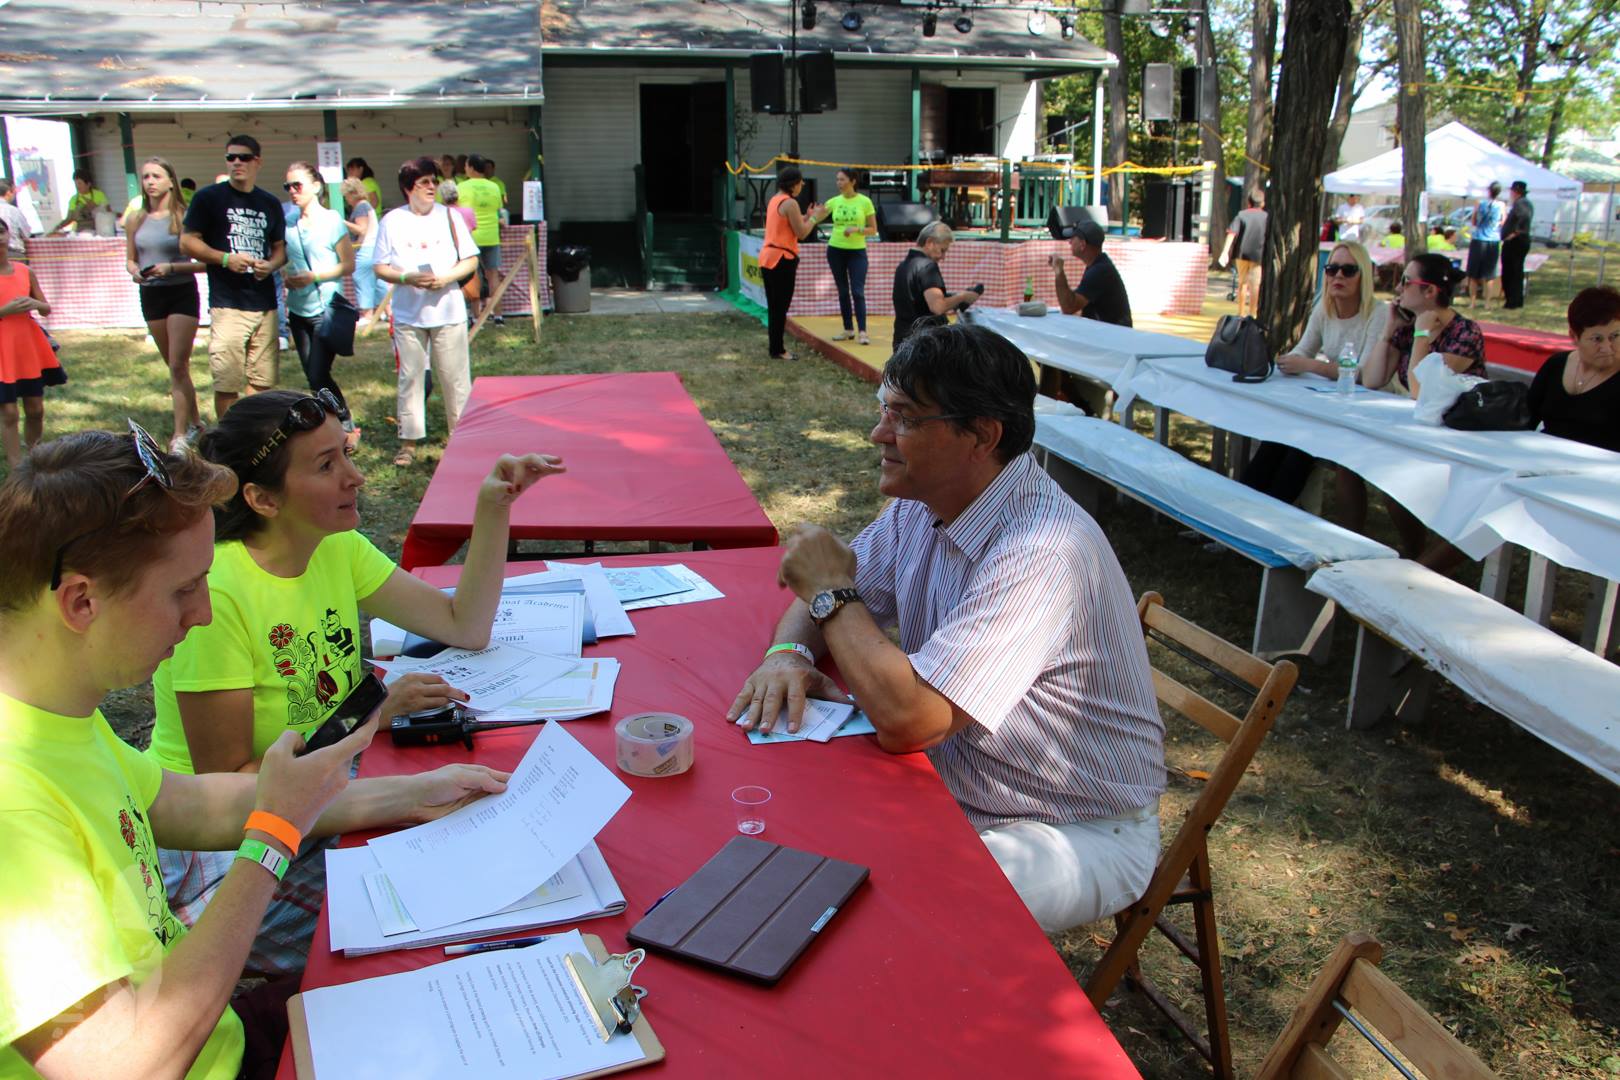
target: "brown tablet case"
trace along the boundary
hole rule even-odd
[[[870,874],[865,867],[748,837],[734,837],[698,871],[663,900],[626,935],[631,943],[708,964],[768,985],[775,984]]]

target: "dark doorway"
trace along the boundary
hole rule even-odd
[[[713,172],[725,166],[724,83],[688,84],[644,84],[640,89],[641,159],[645,169],[648,208],[653,214],[709,215],[713,209]]]
[[[995,104],[996,93],[993,88],[962,88],[948,87],[946,94],[945,123],[946,127],[946,150],[949,157],[986,155],[995,155],[997,151]]]

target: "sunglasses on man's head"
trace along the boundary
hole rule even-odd
[[[164,453],[152,436],[132,419],[126,419],[137,457],[144,470],[143,477],[128,489],[120,503],[126,502],[149,484],[154,484],[166,491],[171,491],[173,487],[172,475],[163,459]],[[79,541],[114,524],[108,523],[74,536],[56,549],[49,589],[54,592],[60,588],[66,550]]]
[[[1354,263],[1336,263],[1330,262],[1324,265],[1324,273],[1329,276],[1336,276],[1352,277],[1359,274],[1359,266]]]
[[[234,163],[249,162],[257,159],[258,155],[250,153],[227,152],[224,156],[224,160],[229,163]]]

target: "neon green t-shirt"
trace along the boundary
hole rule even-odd
[[[379,184],[374,177],[368,177],[361,180],[362,185],[370,197],[368,201],[371,201],[374,208],[380,210],[382,206],[381,191]]]
[[[477,225],[472,232],[473,241],[481,247],[498,245],[500,241],[499,228],[499,215],[502,199],[499,187],[487,178],[473,178],[458,184],[460,204],[474,210]]]
[[[1403,234],[1399,234],[1391,233],[1383,239],[1382,246],[1392,249],[1404,249],[1405,245],[1405,238]]]
[[[37,1073],[11,1044],[101,987],[127,977],[137,988],[156,974],[165,955],[186,932],[169,908],[148,814],[163,781],[161,768],[117,737],[98,710],[88,717],[57,716],[0,694],[0,888],[0,1064],[0,1080],[35,1080]],[[232,1080],[240,1070],[244,1041],[241,1019],[227,1006],[187,1075],[190,1080]]]
[[[108,199],[104,192],[96,188],[92,188],[88,194],[84,195],[77,193],[70,197],[67,212],[70,217],[80,212],[83,207],[108,204]]]
[[[219,542],[208,578],[213,610],[212,623],[194,628],[152,677],[156,718],[149,755],[165,768],[185,774],[194,771],[175,693],[251,689],[253,693],[253,755],[256,761],[284,730],[308,735],[325,720],[362,677],[357,604],[387,582],[396,565],[359,532],[352,531],[323,538],[302,576],[280,578],[259,567],[241,541]]]
[[[500,191],[502,206],[508,205],[508,199],[506,183],[497,176],[493,176],[488,178],[491,182],[495,184]]]
[[[829,246],[847,250],[866,250],[867,238],[863,231],[847,236],[843,235],[845,227],[853,226],[860,230],[864,230],[868,217],[875,214],[875,208],[870,198],[859,193],[853,196],[839,195],[829,199],[826,205],[831,212]]]

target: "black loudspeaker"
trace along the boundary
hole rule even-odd
[[[1186,241],[1195,235],[1193,224],[1193,186],[1188,180],[1150,181],[1145,185],[1145,202],[1141,235],[1145,239],[1163,239],[1173,241]]]
[[[788,112],[786,96],[785,67],[783,56],[779,53],[753,54],[750,58],[750,83],[752,111],[759,112],[781,114]]]
[[[937,216],[931,206],[923,203],[904,201],[887,201],[874,204],[881,238],[886,241],[899,240],[915,240],[923,227],[935,220]]]
[[[834,54],[830,51],[819,51],[799,55],[798,59],[800,84],[800,111],[804,113],[817,113],[837,110],[837,99]]]
[[[1201,114],[1201,105],[1204,100],[1213,101],[1217,92],[1217,73],[1212,64],[1201,68],[1196,66],[1180,68],[1180,102],[1179,121],[1186,123],[1199,123]]]
[[[1054,239],[1068,239],[1063,234],[1063,230],[1070,226],[1085,221],[1092,221],[1096,219],[1087,207],[1079,206],[1053,206],[1047,220],[1047,226]]]
[[[1174,69],[1170,64],[1145,64],[1143,71],[1143,89],[1142,100],[1144,121],[1173,120],[1172,100]]]

